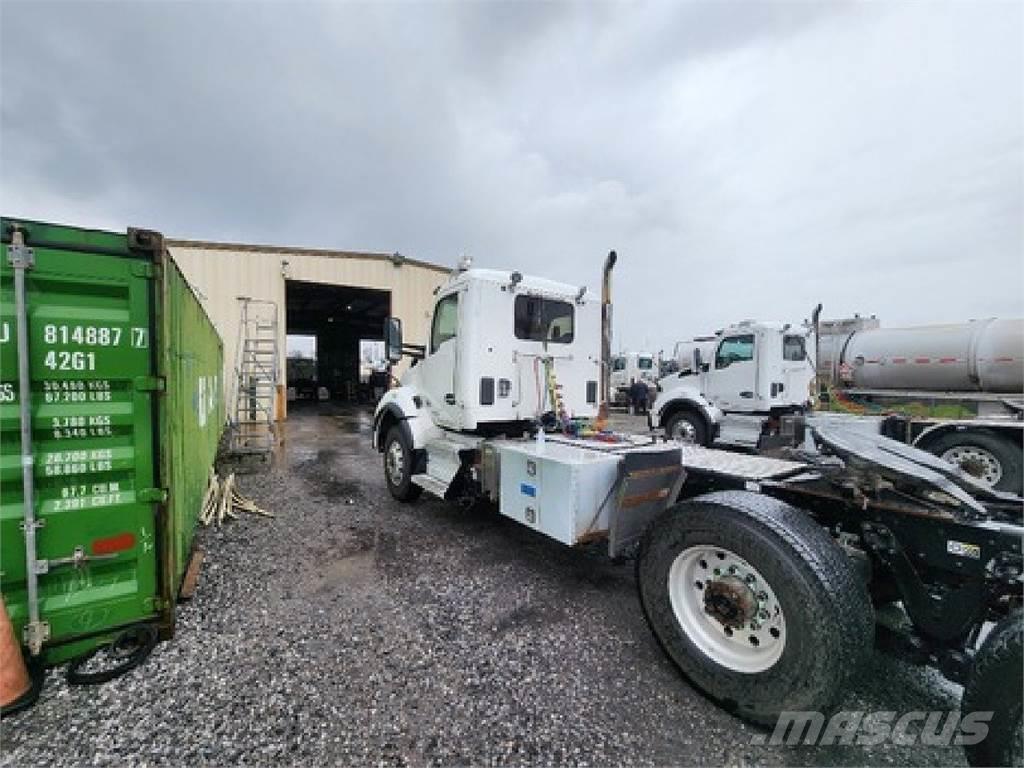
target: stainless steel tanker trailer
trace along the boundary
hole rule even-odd
[[[859,415],[865,418],[885,419],[895,414],[904,417],[889,427],[894,436],[967,468],[995,487],[1020,493],[1024,482],[1022,467],[1022,437],[1024,425],[1024,319],[980,319],[963,323],[901,328],[881,328],[876,317],[820,322],[817,374],[821,392],[817,410]]]

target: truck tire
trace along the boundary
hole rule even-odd
[[[951,432],[941,435],[925,446],[926,450],[953,464],[964,465],[964,469],[973,474],[981,473],[979,479],[999,490],[1024,496],[1024,463],[1021,448],[1005,437],[985,431],[974,430],[961,432]]]
[[[671,415],[665,423],[666,438],[679,440],[686,443],[690,443],[702,446],[706,445],[707,435],[707,427],[702,416],[692,410],[681,410]]]
[[[668,508],[646,531],[637,560],[637,577],[641,603],[647,622],[667,655],[693,684],[732,713],[759,724],[774,724],[783,711],[831,711],[838,703],[849,681],[854,680],[873,643],[873,612],[865,585],[846,555],[825,530],[803,512],[776,499],[746,492],[726,491],[703,495]]]
[[[400,502],[413,502],[422,494],[422,488],[412,482],[412,466],[413,458],[412,447],[404,431],[397,424],[388,431],[385,441],[383,456],[385,478],[391,495]]]
[[[1022,740],[1022,692],[1020,684],[1024,670],[1022,643],[1024,636],[1024,614],[1019,609],[1000,621],[985,640],[975,657],[973,670],[964,692],[961,708],[964,717],[973,712],[993,712],[992,718],[988,722],[988,735],[977,744],[965,744],[964,749],[969,763],[974,766],[1018,766],[1024,764],[1024,744]]]

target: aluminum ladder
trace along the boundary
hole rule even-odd
[[[238,297],[241,303],[235,384],[235,407],[232,416],[232,433],[231,450],[236,453],[270,453],[274,444],[274,426],[279,367],[278,330],[278,309],[275,301]]]

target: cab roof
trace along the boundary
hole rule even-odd
[[[584,286],[578,286],[529,275],[521,275],[521,279],[516,284],[516,292],[530,292],[553,296],[570,300],[574,300]],[[479,268],[471,268],[466,270],[453,272],[448,282],[442,287],[442,291],[455,287],[475,282],[489,283],[495,285],[511,285],[514,270],[499,270]],[[593,298],[592,294],[586,289],[585,298]]]

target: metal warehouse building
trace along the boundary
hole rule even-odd
[[[435,289],[446,280],[451,269],[393,254],[357,252],[182,240],[168,240],[169,250],[196,292],[224,340],[224,378],[228,412],[232,412],[240,345],[246,336],[242,322],[244,298],[269,304],[259,304],[259,311],[273,314],[278,356],[277,381],[287,387],[286,336],[296,334],[316,336],[318,377],[337,393],[339,381],[359,378],[359,340],[382,340],[383,321],[389,314],[401,319],[406,343],[425,344]],[[275,417],[285,418],[284,398],[278,398]]]

